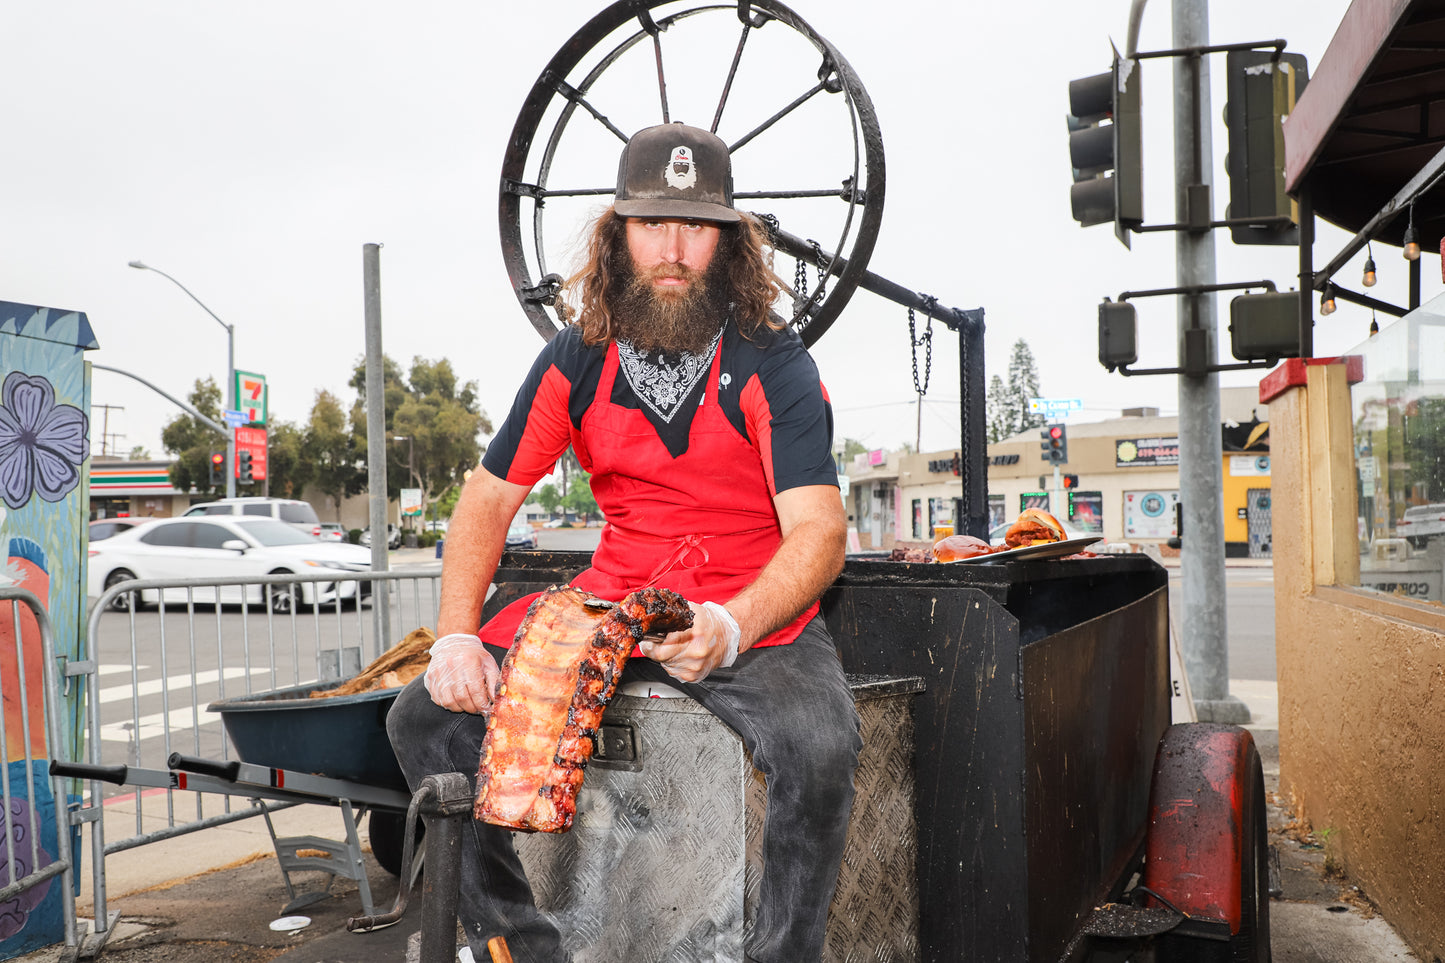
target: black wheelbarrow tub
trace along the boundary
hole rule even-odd
[[[208,710],[218,713],[241,761],[251,764],[313,774],[372,786],[408,790],[385,730],[385,719],[401,688],[394,688],[326,698],[309,699],[309,692],[342,684],[338,682],[323,687],[309,684],[211,702]]]

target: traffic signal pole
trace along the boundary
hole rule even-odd
[[[1249,722],[1249,708],[1229,694],[1222,488],[1222,444],[1218,374],[1208,369],[1217,363],[1216,295],[1210,291],[1179,295],[1177,310],[1180,357],[1185,359],[1184,371],[1178,376],[1180,500],[1187,536],[1181,541],[1181,609],[1178,623],[1185,667],[1199,720],[1236,724]],[[1175,231],[1177,284],[1181,287],[1214,285],[1216,281],[1215,242],[1208,225],[1213,219],[1210,186],[1213,171],[1208,60],[1196,52],[1173,59],[1175,181],[1176,220],[1181,224],[1207,225],[1202,229]],[[1175,49],[1202,48],[1209,44],[1207,0],[1172,0],[1172,39]]]

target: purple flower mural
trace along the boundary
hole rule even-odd
[[[19,509],[28,503],[33,492],[46,501],[57,502],[78,485],[80,468],[88,451],[88,417],[75,406],[55,403],[54,387],[46,378],[13,371],[6,376],[0,391],[0,493],[9,509]]]

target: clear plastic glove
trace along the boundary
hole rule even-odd
[[[731,667],[737,658],[741,639],[740,627],[729,611],[716,602],[707,602],[700,605],[689,601],[694,615],[694,622],[690,629],[669,633],[661,642],[644,638],[639,644],[643,653],[659,663],[669,675],[683,682],[698,682],[719,667]]]
[[[487,715],[492,711],[495,693],[500,682],[500,670],[494,658],[475,634],[451,633],[435,641],[429,649],[431,658],[424,676],[424,684],[434,703],[451,711]]]

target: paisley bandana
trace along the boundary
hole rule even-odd
[[[658,351],[640,353],[629,341],[617,341],[619,365],[630,387],[639,400],[664,423],[670,423],[710,368],[722,335],[721,327],[700,355],[685,351],[678,354],[669,354]]]

